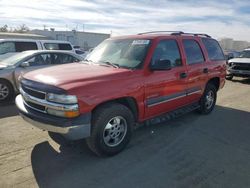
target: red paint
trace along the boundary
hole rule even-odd
[[[94,65],[89,65],[76,63],[47,68],[31,72],[25,75],[24,78],[53,85],[66,90],[68,94],[77,95],[81,113],[89,112],[102,103],[124,97],[130,97],[134,98],[137,104],[139,115],[138,121],[142,121],[199,100],[203,92],[206,85],[209,80],[216,77],[220,78],[220,88],[224,87],[226,71],[226,61],[221,61],[211,62],[208,58],[207,53],[199,37],[189,36],[154,35],[134,35],[132,36],[118,37],[122,38],[151,39],[152,41],[142,69],[132,70]],[[178,43],[181,55],[183,66],[174,68],[167,71],[151,71],[149,66],[152,55],[156,46],[161,39],[175,39]],[[194,65],[187,65],[184,49],[182,45],[182,40],[185,38],[195,39],[201,47],[205,58],[205,63]],[[200,87],[202,91],[196,94],[171,101],[151,107],[147,107],[146,100],[155,97],[171,95],[194,87]],[[182,79],[178,76],[184,72],[188,74],[187,78]],[[209,72],[206,74],[202,73],[204,68],[208,68]]]

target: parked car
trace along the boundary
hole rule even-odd
[[[232,50],[226,50],[224,53],[226,60],[228,60],[239,57],[240,56],[240,52]]]
[[[24,39],[0,39],[0,61],[13,55],[17,53],[18,53],[29,50],[63,50],[75,52],[70,42],[65,41],[51,40],[42,40]]]
[[[227,74],[226,78],[229,80],[232,80],[234,76],[239,77],[250,77],[250,49],[245,49],[240,55],[238,58],[234,58],[229,60],[228,63],[227,70]]]
[[[217,96],[217,91],[224,86],[226,73],[226,62],[222,51],[217,41],[206,34],[194,34],[179,32],[165,33],[152,32],[129,36],[117,37],[106,40],[93,50],[86,60],[82,63],[65,65],[35,71],[25,74],[21,79],[20,95],[16,96],[16,104],[24,120],[41,129],[56,133],[73,140],[85,138],[90,149],[100,156],[114,155],[123,150],[130,140],[135,124],[143,122],[164,115],[164,117],[171,117],[184,112],[196,109],[204,114],[209,114],[214,108]]]
[[[65,51],[55,50],[35,50],[33,51],[27,51],[19,53],[8,58],[1,62],[0,63],[0,102],[10,101],[14,95],[14,94],[18,92],[19,83],[18,81],[18,77],[23,74],[30,71],[50,66],[69,63],[74,62],[78,62],[84,59],[83,58],[74,53]]]

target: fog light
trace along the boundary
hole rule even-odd
[[[80,112],[79,114],[79,111],[59,111],[61,110],[49,109],[48,107],[47,112],[48,114],[61,117],[72,118],[79,116]]]

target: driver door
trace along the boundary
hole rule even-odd
[[[180,107],[187,104],[187,98],[186,94],[187,84],[187,73],[186,66],[182,63],[181,58],[178,42],[174,39],[168,39],[166,40],[161,40],[155,49],[151,62],[151,64],[155,64],[161,60],[167,60],[171,62],[171,70],[151,70],[151,73],[147,77],[145,83],[145,114],[147,118],[150,118],[161,114],[167,112],[171,111]]]

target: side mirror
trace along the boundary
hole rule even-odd
[[[25,62],[27,61],[23,62],[19,65],[24,68],[26,67],[29,67],[30,66],[29,62]]]
[[[171,64],[170,60],[161,59],[155,62],[155,63],[150,65],[150,69],[154,71],[169,70],[171,69]]]

